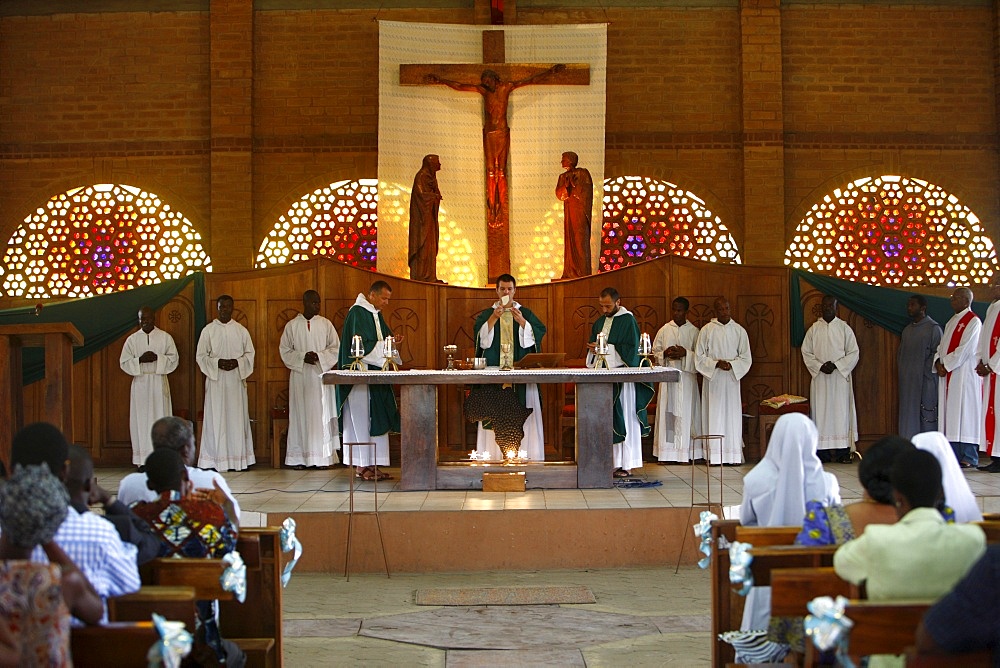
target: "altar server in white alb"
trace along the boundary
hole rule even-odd
[[[319,314],[321,301],[318,292],[310,290],[303,294],[303,311],[285,325],[279,345],[279,352],[283,362],[290,371],[289,386],[289,421],[285,465],[301,469],[307,467],[329,467],[338,462],[336,451],[340,446],[335,385],[323,385],[322,374],[335,366],[338,361],[340,340],[333,323]]]
[[[963,287],[955,289],[949,302],[955,314],[946,325],[933,363],[939,377],[938,428],[948,439],[962,468],[970,468],[978,465],[978,451],[982,430],[982,381],[976,370],[979,359],[979,339],[982,328],[981,320],[970,308],[973,298],[972,290]]]
[[[653,455],[661,462],[687,462],[693,459],[704,458],[703,443],[691,439],[701,433],[701,404],[695,360],[695,349],[700,329],[686,319],[690,301],[683,297],[677,297],[672,303],[671,319],[658,332],[653,343],[653,350],[660,365],[678,369],[680,373],[677,383],[660,383],[654,427]]]
[[[712,448],[709,460],[711,464],[738,464],[743,462],[742,409],[740,386],[741,380],[748,372],[752,363],[749,339],[745,329],[731,319],[730,304],[726,298],[720,297],[714,301],[715,317],[701,329],[696,347],[695,361],[696,369],[704,378],[702,388],[702,434],[723,435],[722,456],[720,461],[717,445],[709,444],[705,446]]]
[[[851,463],[851,454],[856,448],[858,428],[853,387],[852,373],[859,360],[859,350],[855,334],[848,324],[837,317],[838,300],[833,295],[824,295],[821,304],[821,317],[806,332],[801,348],[803,360],[812,378],[810,389],[810,403],[812,415],[818,431],[818,455],[821,461],[828,462]]]
[[[133,464],[141,467],[148,455],[152,452],[151,427],[158,418],[172,415],[172,404],[167,375],[173,372],[177,367],[179,359],[175,343],[169,334],[155,327],[153,310],[145,305],[138,312],[139,330],[126,339],[120,358],[120,365],[123,371],[133,377],[130,394],[130,434],[133,452]]]
[[[204,412],[204,418],[198,467],[221,471],[246,469],[255,463],[252,434],[249,417],[246,381],[253,371],[255,352],[249,333],[244,326],[232,319],[234,304],[232,296],[224,295],[217,299],[218,318],[207,325],[201,334],[197,347],[196,362],[206,378]]]

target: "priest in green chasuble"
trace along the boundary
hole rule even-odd
[[[498,277],[496,285],[497,301],[478,315],[474,325],[477,357],[485,357],[488,366],[497,367],[504,366],[502,358],[502,344],[511,343],[508,363],[512,365],[528,353],[539,352],[546,328],[534,313],[515,300],[516,280],[511,274],[503,274]],[[524,425],[524,435],[520,447],[525,459],[544,462],[544,435],[539,391],[536,384],[513,386],[522,405],[532,410]],[[500,460],[504,458],[496,442],[495,435],[488,420],[479,423],[477,431],[477,452],[489,454],[490,459]]]
[[[356,476],[368,480],[390,478],[389,474],[378,470],[377,466],[389,466],[389,433],[400,433],[400,417],[391,385],[337,385],[337,406],[343,446],[343,464],[356,466]],[[383,351],[384,339],[393,335],[381,312],[389,303],[393,289],[384,281],[379,280],[372,284],[367,296],[360,294],[346,316],[342,331],[342,343],[339,353],[339,367],[346,370],[352,362],[351,352],[353,336],[360,335],[364,346],[364,362],[369,370],[381,370],[386,358]],[[374,453],[371,446],[354,447],[353,457],[347,443],[364,443],[375,442]],[[403,336],[395,336],[397,343]]]
[[[655,392],[652,383],[615,383],[614,387],[613,428],[614,434],[613,453],[614,477],[625,477],[630,475],[632,469],[642,468],[642,453],[641,438],[649,434],[646,409]],[[598,334],[604,332],[610,353],[605,357],[610,368],[639,366],[640,358],[638,354],[640,331],[635,317],[620,304],[620,296],[616,289],[609,287],[600,292],[599,305],[602,315],[593,325],[588,344],[587,366],[593,368],[596,361],[595,351]]]

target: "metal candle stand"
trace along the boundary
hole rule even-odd
[[[723,493],[723,451],[724,435],[710,434],[692,437],[689,450],[689,458],[691,465],[690,485],[691,489],[691,503],[674,574],[678,572],[688,534],[692,532],[692,515],[697,507],[711,511],[714,506],[719,506],[719,517],[724,516]],[[704,470],[706,481],[705,502],[695,502],[695,469],[700,468],[695,463],[694,450],[696,440],[704,445],[704,457],[705,463]],[[718,442],[720,462],[719,467],[719,500],[713,504],[711,492],[711,463],[712,445],[714,441]]]
[[[366,366],[362,361],[365,355],[363,340],[361,336],[356,334],[352,338],[350,355],[353,360],[348,369],[352,371],[367,371]]]

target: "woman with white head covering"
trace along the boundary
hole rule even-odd
[[[945,504],[955,512],[955,522],[960,523],[982,521],[983,517],[965,477],[962,473],[951,446],[945,435],[939,432],[925,432],[913,436],[911,440],[917,448],[932,453],[941,465]]]
[[[825,472],[817,455],[818,434],[815,424],[804,414],[792,413],[781,416],[775,426],[764,458],[743,478],[744,492],[740,510],[740,523],[747,526],[801,526],[808,501],[819,501],[826,505],[840,503],[839,484],[833,475]],[[765,641],[770,618],[770,587],[753,587],[747,597],[740,633],[729,634],[728,640],[737,650],[737,662],[777,662],[788,652],[788,645]]]
[[[817,455],[818,434],[815,424],[804,414],[792,413],[781,416],[775,426],[764,458],[743,479],[744,492],[740,510],[740,523],[747,526],[780,526],[801,525],[808,500],[820,501],[827,505],[840,502],[839,485],[834,475],[825,472]]]

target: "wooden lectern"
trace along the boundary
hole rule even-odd
[[[68,322],[6,325],[0,326],[0,387],[6,390],[9,398],[6,402],[0,401],[0,455],[5,465],[9,465],[12,437],[24,425],[24,411],[22,381],[22,349],[26,347],[42,347],[45,351],[44,405],[42,419],[53,424],[63,432],[68,442],[73,443],[72,402],[72,368],[73,364],[72,347],[83,345],[83,337],[73,324]]]

